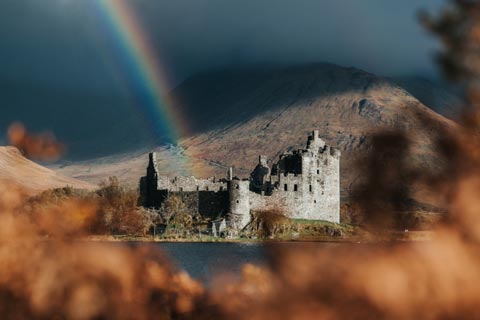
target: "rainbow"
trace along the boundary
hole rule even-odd
[[[120,59],[122,69],[127,73],[126,80],[135,93],[138,105],[157,141],[168,142],[176,145],[180,138],[189,135],[189,126],[178,107],[168,95],[168,82],[165,74],[159,63],[158,54],[150,44],[147,34],[143,29],[133,9],[129,7],[126,0],[94,0],[95,5],[100,11],[102,21],[105,25],[113,39],[112,43],[116,54]],[[182,152],[179,158],[175,156],[177,168],[181,173],[186,175],[193,174],[193,167],[186,155]]]
[[[135,92],[139,103],[144,110],[145,116],[157,138],[167,138],[170,142],[175,143],[183,136],[187,135],[189,126],[175,104],[168,96],[168,81],[158,61],[157,54],[150,44],[147,34],[139,22],[133,10],[128,5],[126,0],[100,0],[95,1],[107,23],[114,40],[115,49],[121,54],[123,67],[127,69],[130,84]]]

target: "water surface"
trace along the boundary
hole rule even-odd
[[[229,273],[239,275],[241,270],[242,265],[248,263],[261,264],[265,262],[266,258],[266,249],[264,245],[260,243],[180,243],[150,243],[149,245],[157,247],[165,251],[178,267],[188,272],[191,276],[201,281],[208,282],[218,274]]]
[[[317,243],[287,242],[263,243],[235,243],[227,242],[201,243],[162,242],[158,243],[135,243],[134,246],[152,246],[166,252],[177,267],[186,271],[193,277],[205,283],[209,283],[214,278],[219,275],[226,273],[233,275],[239,276],[243,265],[247,263],[261,265],[267,263],[268,256],[272,249],[287,248],[297,250],[301,250],[307,246],[312,246],[320,248],[343,245],[339,243],[315,242]]]

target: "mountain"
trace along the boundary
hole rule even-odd
[[[411,76],[407,77],[402,77],[394,78],[391,80],[406,90],[421,102],[436,112],[448,118],[453,119],[458,118],[462,106],[461,103],[461,90],[455,86],[447,83],[418,76]]]
[[[69,186],[80,188],[90,189],[94,187],[92,184],[62,175],[33,162],[24,157],[18,149],[14,147],[0,147],[0,181],[9,184],[7,185],[13,184],[19,186],[28,194],[35,194],[48,189]]]
[[[190,120],[191,136],[185,138],[176,146],[164,146],[157,148],[160,172],[165,175],[186,174],[192,173],[204,177],[212,175],[223,177],[228,166],[234,166],[237,175],[246,177],[256,164],[258,155],[263,154],[275,161],[281,152],[304,146],[307,134],[314,129],[320,130],[320,136],[329,144],[341,149],[342,190],[347,193],[360,175],[355,169],[355,162],[369,151],[368,137],[375,131],[394,128],[406,130],[411,134],[415,160],[430,166],[435,156],[433,146],[435,128],[446,129],[455,126],[454,122],[434,112],[393,82],[361,70],[320,63],[283,68],[259,69],[234,69],[214,71],[200,74],[188,79],[174,90],[172,94]],[[135,185],[147,166],[147,156],[145,152],[138,152],[77,163],[58,165],[54,168],[61,173],[94,182],[105,178],[110,175],[116,175],[124,181]]]

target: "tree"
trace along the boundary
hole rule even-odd
[[[162,204],[160,210],[160,215],[163,222],[166,226],[165,233],[169,232],[171,228],[174,228],[176,234],[180,231],[184,233],[188,233],[192,229],[193,225],[193,216],[191,212],[189,212],[188,208],[182,198],[178,195],[169,195]]]

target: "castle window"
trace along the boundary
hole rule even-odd
[[[209,191],[209,187],[207,185],[205,188],[206,191]]]
[[[294,191],[298,191],[298,185],[296,184],[294,184]]]
[[[223,186],[220,186],[219,191],[223,191]]]
[[[316,200],[314,200],[314,203],[316,203]]]
[[[239,203],[239,200],[236,200],[236,203]]]
[[[312,192],[313,191],[312,186],[313,185],[309,185],[309,191]]]
[[[317,174],[320,174],[320,170],[317,170]]]
[[[237,189],[239,189],[239,185],[237,183],[236,188]]]
[[[288,191],[288,184],[284,184],[284,191]]]
[[[200,187],[198,186],[196,186],[196,190],[199,191],[200,189]]]
[[[180,187],[180,192],[183,192],[183,187]]]

